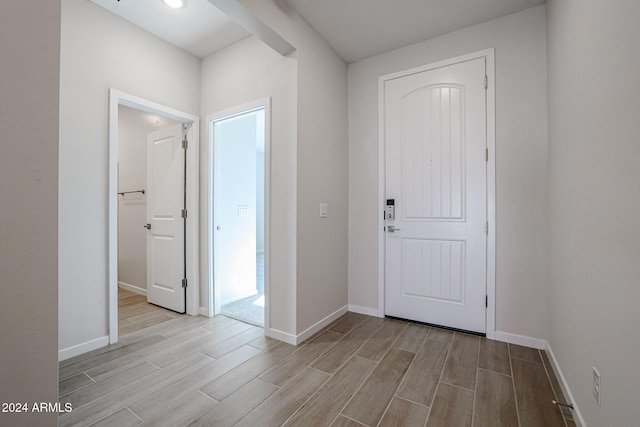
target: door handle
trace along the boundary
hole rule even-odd
[[[149,230],[151,229],[151,224],[147,223],[149,224],[144,225],[143,228],[145,228]]]
[[[401,231],[401,229],[397,228],[396,229],[393,225],[389,225],[387,226],[387,230],[389,233],[393,233],[397,231]]]

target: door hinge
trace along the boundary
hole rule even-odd
[[[182,281],[182,287],[185,288],[187,287],[187,278],[183,278]]]
[[[486,74],[484,79],[485,89],[488,89],[488,77]]]
[[[185,219],[187,218],[187,209],[182,209],[181,212],[181,217]]]
[[[485,233],[488,234],[489,229],[489,225],[488,221],[486,222],[485,223]]]
[[[488,308],[488,295],[485,295],[485,308]]]
[[[182,147],[183,149],[187,149],[188,147],[188,141],[186,138],[182,140]]]
[[[489,160],[489,152],[488,148],[485,149],[486,155],[486,162],[490,161]]]

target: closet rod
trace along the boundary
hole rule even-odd
[[[145,194],[145,190],[144,189],[142,190],[136,190],[132,191],[118,192],[119,195],[121,195],[133,193],[140,193]]]

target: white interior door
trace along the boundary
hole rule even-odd
[[[147,218],[149,230],[147,232],[147,298],[149,302],[181,313],[185,312],[185,289],[183,285],[185,270],[184,220],[182,216],[185,200],[185,151],[182,146],[183,134],[183,125],[181,124],[147,134]]]
[[[215,301],[216,313],[220,312],[220,307],[235,301],[258,294],[256,275],[257,184],[256,175],[257,149],[257,138],[261,131],[264,136],[264,128],[258,126],[258,116],[263,115],[261,110],[242,113],[212,122],[215,167],[214,192],[215,196],[214,211],[214,254],[215,286],[216,296]]]
[[[387,80],[384,85],[384,133],[386,152],[386,199],[394,199],[395,219],[386,219],[385,314],[443,326],[484,333],[486,326],[486,274],[487,246],[486,223],[487,219],[486,178],[486,119],[485,58],[479,58]]]

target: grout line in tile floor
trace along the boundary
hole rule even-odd
[[[509,356],[509,361],[511,373],[511,379],[513,387],[514,396],[517,396],[517,394],[515,382],[515,377],[514,373],[513,362],[512,362],[514,358],[511,355],[511,347],[507,344],[507,348]],[[520,419],[520,413],[518,400],[517,398],[515,399],[516,413],[519,427],[523,427]]]
[[[477,391],[479,384],[478,374],[480,369],[480,358],[481,346],[481,342],[479,339],[478,344],[478,349],[476,362],[475,383],[475,387],[473,391],[474,392],[472,410],[471,425],[475,425],[476,408],[477,400]]]

